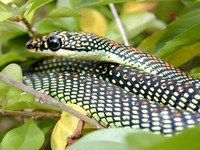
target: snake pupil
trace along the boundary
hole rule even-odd
[[[61,48],[62,43],[61,42],[60,38],[56,37],[51,37],[47,40],[48,48],[52,50],[52,51],[56,51]]]

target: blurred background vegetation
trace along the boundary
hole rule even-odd
[[[111,2],[115,3],[115,6],[121,20],[129,42],[131,46],[136,47],[142,50],[155,55],[165,60],[171,64],[199,78],[200,66],[199,56],[200,52],[200,1],[196,0],[175,0],[171,1],[147,0],[138,1],[122,0],[35,0],[0,0],[0,68],[1,70],[10,63],[16,63],[23,67],[32,63],[41,58],[41,56],[36,54],[31,54],[26,51],[25,44],[32,37],[58,30],[93,32],[97,34],[117,41],[123,43],[116,21],[108,5]],[[17,91],[21,101],[16,100],[15,103],[7,102],[13,100],[13,97],[7,100],[6,105],[1,98],[1,102],[2,110],[8,109],[13,110],[18,110],[27,108],[44,109],[50,108],[38,105],[33,102],[33,98],[29,95],[26,97],[21,98],[19,93],[22,91]],[[18,126],[24,122],[24,118],[19,116],[15,117],[7,117],[5,116],[0,118],[0,140],[2,140],[6,133],[16,126]],[[51,119],[39,119],[35,121],[46,137],[46,143],[42,145],[44,149],[49,148],[48,139],[51,131],[56,121]],[[6,91],[13,90],[16,95],[16,89],[8,86],[8,87],[0,88],[0,98],[9,97]],[[17,71],[13,68],[7,71],[8,72],[14,71],[13,74]],[[33,120],[29,121],[29,125],[32,125]],[[25,102],[27,98],[32,100]]]

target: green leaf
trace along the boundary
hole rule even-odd
[[[78,25],[77,21],[73,18],[71,17],[67,17],[69,18],[48,18],[44,19],[36,24],[35,26],[37,31],[41,34],[45,34],[56,30],[65,30],[74,31],[78,31]]]
[[[66,7],[62,7],[60,8],[56,8],[50,12],[47,16],[48,17],[56,17],[54,18],[63,17],[68,17],[72,16],[76,17],[81,16],[81,12],[80,12],[77,10],[71,9]]]
[[[126,34],[128,38],[132,38],[134,37],[146,29],[155,19],[155,17],[153,13],[145,12],[139,12],[135,13],[131,13],[125,14],[120,17],[125,30]],[[106,37],[117,41],[122,42],[122,38],[118,27],[115,21],[116,20],[112,21],[108,28],[108,33],[107,31]]]
[[[166,140],[166,139],[167,138],[162,135],[157,135],[150,133],[146,133],[138,132],[140,133],[132,134],[131,134],[127,136],[127,140],[128,146],[130,150],[146,150],[151,147]]]
[[[82,143],[75,146],[73,145],[69,147],[69,150],[79,150],[77,149],[84,150],[112,150],[110,149],[119,150],[128,150],[124,144],[114,142],[100,141],[94,141],[96,142],[92,142]]]
[[[200,37],[199,31],[200,23],[200,10],[195,10],[181,17],[173,22],[167,26],[167,28],[165,32],[161,37],[156,44],[156,46],[153,52],[153,54],[155,54],[159,57],[164,57],[174,52],[184,46],[192,44],[198,41],[199,41]]]
[[[178,67],[189,61],[196,56],[200,54],[200,48],[199,50],[200,44],[200,42],[196,42],[198,43],[195,43],[191,45],[183,47],[178,50],[170,55],[164,58],[164,60],[176,67]],[[176,59],[177,58],[179,59]]]
[[[121,3],[126,2],[131,0],[86,0],[88,1],[84,0],[80,0],[80,1],[77,6],[78,7],[94,6],[105,5],[106,5],[110,3]]]
[[[6,109],[9,110],[20,110],[29,108],[34,109],[43,109],[54,110],[59,111],[59,109],[53,106],[45,104],[42,104],[35,101],[35,97],[33,95],[26,93],[24,93],[19,96],[17,100],[13,102],[14,101],[8,101],[7,106],[6,104]]]
[[[15,150],[15,149],[22,150],[34,150],[39,149],[42,145],[44,141],[44,136],[43,132],[39,129],[32,119],[30,119],[30,120],[21,126],[12,130],[7,133],[3,139],[1,145],[2,143],[2,150],[8,150],[6,149]]]
[[[73,150],[80,149],[85,150],[102,149],[106,150],[115,149],[121,149],[126,150],[128,149],[127,138],[130,135],[136,135],[136,138],[140,136],[144,140],[146,136],[144,135],[152,135],[151,138],[155,136],[153,134],[145,132],[146,131],[137,130],[129,128],[113,128],[111,129],[99,130],[86,135],[75,143],[69,147],[69,150]],[[156,136],[160,138],[159,140],[161,140],[160,136]],[[154,139],[157,140],[159,139]],[[153,141],[152,139],[151,141]],[[143,135],[145,136],[142,136]],[[102,146],[99,146],[100,145]]]
[[[19,61],[23,60],[28,57],[36,58],[40,58],[42,56],[40,55],[34,55],[30,53],[26,52],[22,53],[10,52],[5,54],[1,56],[0,57],[0,67],[4,66],[4,65],[15,61]]]
[[[68,1],[64,0],[57,0],[57,2],[56,6],[58,7],[62,7],[75,8],[80,1],[81,0],[66,0]]]
[[[143,51],[147,52],[148,53],[152,53],[153,49],[155,48],[155,44],[159,38],[160,38],[164,31],[160,31],[158,32],[157,32],[143,40],[137,48],[142,50]]]
[[[4,21],[13,16],[13,13],[9,12],[0,12],[0,22]]]
[[[52,1],[54,0],[34,0],[31,6],[29,7],[27,7],[27,9],[24,14],[25,16],[32,12],[33,11],[34,11],[39,8],[46,4],[51,2]]]
[[[21,92],[22,91],[18,89],[9,85],[4,82],[0,80],[0,102],[4,104],[2,107],[3,111],[4,110],[8,103],[13,103],[17,101],[20,96]],[[22,73],[21,69],[18,65],[14,64],[11,64],[9,65],[0,72],[5,75],[9,78],[10,78],[19,82],[22,82]]]
[[[200,73],[195,73],[194,73],[190,74],[190,75],[198,79],[200,79]],[[198,68],[198,71],[200,72],[199,69],[200,71],[200,68]]]
[[[0,28],[2,28],[0,31],[0,37],[1,41],[3,41],[7,42],[9,38],[10,39],[16,37],[25,33],[25,29],[18,25],[14,22],[8,21],[3,21],[5,22],[0,22]]]
[[[153,144],[151,148],[147,149],[150,150],[198,150],[200,149],[200,145],[199,141],[200,137],[200,128],[198,125],[197,127],[185,130],[184,132],[178,135],[174,136],[170,138],[165,139],[164,141],[154,145]]]
[[[20,18],[24,17],[25,12],[28,14],[26,11],[29,9],[30,9],[31,5],[32,7],[33,0],[30,0],[25,3],[19,8],[19,12],[18,13]]]

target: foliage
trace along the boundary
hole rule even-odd
[[[22,83],[22,73],[20,68],[16,65],[12,64],[5,68],[9,64],[16,63],[23,67],[38,60],[41,56],[28,53],[25,47],[26,42],[30,39],[29,35],[35,35],[29,32],[22,22],[26,19],[37,33],[42,34],[57,30],[82,31],[92,32],[117,41],[123,43],[118,27],[108,6],[109,1],[115,3],[118,12],[130,44],[164,59],[173,65],[179,67],[198,78],[200,78],[200,64],[198,55],[200,54],[199,42],[200,36],[200,2],[197,0],[191,0],[157,1],[145,0],[137,2],[126,0],[67,0],[59,0],[55,1],[51,0],[29,0],[25,3],[19,0],[9,0],[6,5],[4,0],[0,0],[0,65],[2,72],[7,76]],[[188,130],[182,134],[169,138],[144,132],[126,129],[117,129],[98,131],[86,136],[68,149],[109,149],[133,149],[133,148],[142,150],[145,149],[195,149],[200,148],[195,139],[199,139],[199,127]],[[5,149],[9,146],[11,150],[14,147],[20,149],[30,149],[30,144],[32,149],[39,149],[43,144],[43,148],[49,148],[44,144],[49,142],[43,142],[44,136],[46,136],[51,132],[55,122],[54,120],[42,119],[33,120],[29,119],[23,123],[23,116],[20,121],[11,124],[3,128],[0,134],[1,144],[1,148]],[[39,104],[34,101],[34,97],[29,94],[22,93],[22,91],[4,83],[0,81],[0,103],[2,111],[9,110],[20,110],[29,108],[39,110],[57,110],[53,107]],[[3,122],[7,119],[1,116],[0,120]],[[15,116],[10,119],[16,120]],[[16,4],[11,7],[11,3]],[[194,140],[190,140],[193,136]]]

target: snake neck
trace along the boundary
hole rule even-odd
[[[105,57],[103,61],[111,62],[113,63],[117,63],[125,66],[129,66],[147,73],[167,78],[176,80],[181,82],[184,81],[188,81],[192,83],[198,83],[199,85],[199,81],[194,78],[188,75],[184,72],[176,68],[164,61],[154,56],[132,47],[122,45],[118,43],[112,41],[108,41],[106,48],[104,48],[105,53]]]

